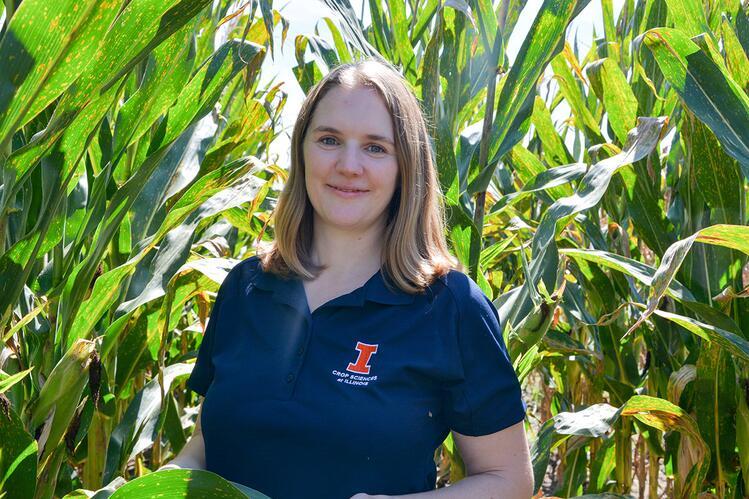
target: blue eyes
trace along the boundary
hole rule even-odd
[[[332,146],[338,144],[338,142],[334,137],[326,136],[319,139],[319,142],[325,145]],[[386,150],[380,146],[376,144],[371,144],[368,146],[368,150],[373,153],[379,154],[387,152]]]

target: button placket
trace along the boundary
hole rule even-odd
[[[306,329],[305,336],[303,342],[296,350],[296,364],[294,371],[287,373],[285,379],[286,383],[289,387],[288,398],[292,398],[294,394],[296,383],[299,378],[299,374],[303,366],[306,352],[308,351],[308,346],[312,333],[314,319],[312,315],[308,315],[305,317]]]

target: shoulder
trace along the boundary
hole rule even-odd
[[[234,266],[228,273],[222,284],[222,287],[227,288],[241,288],[254,281],[259,274],[263,272],[259,257],[257,256],[252,256],[241,261]]]
[[[490,300],[483,292],[475,281],[464,273],[453,269],[437,279],[436,284],[444,288],[445,294],[453,301],[460,314],[471,313],[471,310],[493,308]]]

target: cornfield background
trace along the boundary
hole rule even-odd
[[[564,33],[589,0],[545,0],[511,65],[505,49],[526,1],[520,0],[369,0],[370,23],[364,24],[347,0],[325,0],[334,15],[320,19],[318,32],[285,39],[289,23],[270,0],[5,0],[0,9],[0,337],[0,496],[10,498],[146,497],[152,491],[182,494],[264,497],[206,472],[183,470],[154,471],[180,451],[193,428],[198,400],[185,386],[217,288],[229,269],[273,236],[272,210],[287,171],[269,149],[282,132],[280,119],[291,84],[306,90],[332,65],[368,54],[396,63],[421,99],[432,129],[436,157],[449,215],[449,239],[454,252],[498,308],[511,356],[525,390],[536,485],[539,495],[605,497],[749,497],[749,231],[746,208],[749,189],[749,6],[737,0],[626,0],[617,17],[611,0],[600,0],[604,29],[584,54]],[[261,63],[279,52],[279,41],[296,55],[295,81],[260,84]],[[449,437],[435,455],[440,487],[464,478],[460,457]]]

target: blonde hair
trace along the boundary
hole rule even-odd
[[[449,252],[445,237],[444,203],[438,180],[426,125],[419,103],[405,80],[395,68],[379,60],[367,59],[361,61],[337,66],[310,90],[302,105],[295,124],[291,141],[291,162],[288,180],[280,194],[275,212],[275,239],[260,255],[263,270],[283,276],[295,275],[305,279],[314,279],[323,268],[312,261],[313,211],[305,186],[303,142],[317,104],[334,86],[361,86],[374,89],[383,100],[392,119],[399,181],[389,207],[384,236],[381,267],[388,280],[399,289],[408,293],[420,293],[438,277],[445,274],[452,268],[458,268],[458,262]]]

